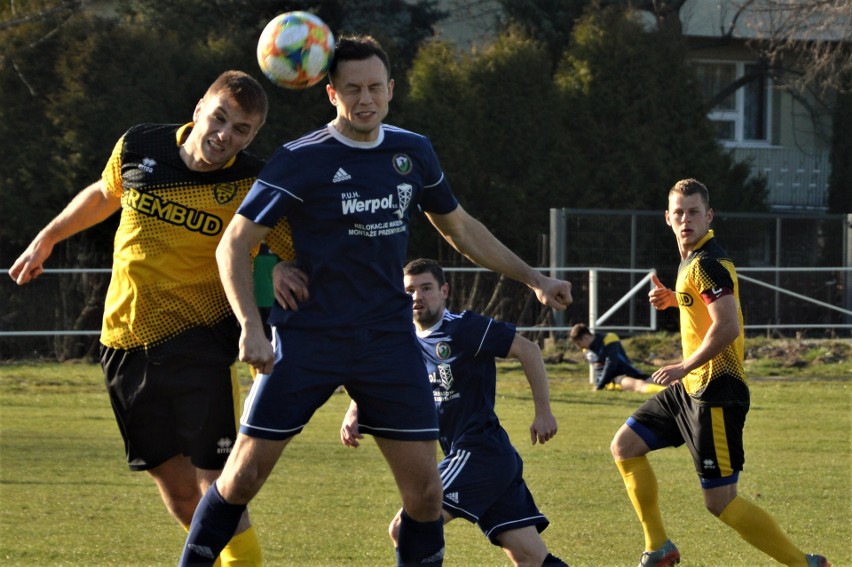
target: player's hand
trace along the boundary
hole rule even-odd
[[[557,421],[551,412],[547,414],[536,415],[533,422],[530,427],[531,440],[534,446],[537,442],[543,444],[554,437],[557,432]]]
[[[356,448],[360,446],[359,439],[363,439],[363,435],[359,433],[357,410],[357,406],[350,406],[345,415],[340,430],[341,443],[345,446]]]
[[[248,331],[244,328],[241,334],[239,344],[239,360],[248,364],[255,369],[258,374],[271,374],[274,362],[274,351],[271,343],[264,334],[262,324],[256,328]]]
[[[573,285],[568,281],[548,277],[544,276],[539,287],[534,288],[537,298],[541,303],[559,311],[565,310],[573,301],[571,290]]]
[[[275,298],[283,308],[298,311],[298,303],[307,301],[309,297],[308,288],[308,278],[306,274],[290,262],[282,261],[275,265],[272,273],[274,293]]]
[[[8,273],[13,280],[19,285],[23,285],[28,283],[39,276],[44,272],[43,265],[52,252],[53,245],[43,240],[36,238],[13,264]]]
[[[655,274],[650,275],[655,288],[648,293],[649,301],[654,308],[658,310],[663,310],[667,308],[677,306],[677,303],[675,295],[673,291],[662,284]]]
[[[670,385],[682,379],[687,373],[681,364],[662,367],[652,374],[652,382],[662,385]]]

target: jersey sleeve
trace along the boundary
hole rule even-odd
[[[293,243],[291,229],[286,217],[282,217],[275,225],[265,238],[267,245],[272,252],[282,260],[287,261],[291,261],[295,260],[295,251]]]
[[[283,147],[278,149],[257,177],[248,194],[236,212],[256,223],[269,227],[275,227],[279,220],[287,214],[288,210],[301,200],[290,181],[295,178],[296,161],[289,150]]]
[[[116,143],[101,176],[108,192],[112,195],[121,198],[123,191],[122,164],[122,157],[125,137],[123,135]]]
[[[516,333],[515,325],[495,320],[466,310],[463,314],[465,326],[464,338],[474,356],[486,355],[490,357],[505,358],[508,354]]]
[[[430,142],[426,141],[427,147],[425,153],[426,154],[423,193],[420,203],[420,208],[424,211],[439,214],[448,214],[457,208],[458,202],[452,191],[451,187],[442,170],[437,156]]]
[[[726,295],[730,295],[734,293],[734,283],[729,272],[721,263],[717,258],[705,257],[694,263],[693,268],[692,275],[695,287],[699,292],[705,304],[709,304]]]

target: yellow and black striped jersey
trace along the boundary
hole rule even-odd
[[[192,127],[192,123],[183,125],[142,124],[131,128],[117,143],[102,175],[108,191],[121,198],[121,220],[115,235],[112,277],[106,297],[101,342],[108,347],[124,350],[153,347],[194,327],[211,327],[233,315],[220,281],[215,252],[223,232],[264,164],[262,160],[242,151],[222,169],[209,172],[191,171],[182,161],[179,149]],[[286,220],[274,229],[275,253],[289,260],[294,256]]]
[[[712,323],[707,306],[715,300],[725,295],[733,295],[736,301],[740,332],[738,338],[707,363],[691,371],[682,381],[688,393],[698,400],[709,403],[729,403],[739,401],[747,381],[743,366],[744,348],[744,336],[743,317],[739,299],[739,286],[734,264],[714,237],[714,233],[711,229],[697,244],[695,250],[680,264],[676,286],[677,299],[680,312],[680,328],[684,360],[690,357],[700,346]]]

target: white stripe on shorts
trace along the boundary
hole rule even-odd
[[[446,490],[452,483],[465,466],[471,455],[469,451],[461,450],[451,458],[448,465],[441,474],[441,478],[443,487]]]

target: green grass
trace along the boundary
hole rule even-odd
[[[148,475],[128,472],[98,365],[78,363],[14,363],[0,365],[0,560],[5,565],[176,565],[185,533],[169,518]],[[533,413],[529,392],[516,365],[501,364],[497,411],[525,461],[525,477],[540,507],[552,522],[543,535],[551,550],[575,567],[635,564],[643,546],[642,534],[607,448],[613,433],[644,397],[635,393],[591,392],[584,364],[550,365],[552,403],[561,429],[555,439],[543,446],[529,445],[528,427]],[[753,379],[753,400],[746,430],[746,465],[739,492],[766,508],[801,548],[826,554],[835,566],[852,565],[852,525],[850,481],[850,437],[852,414],[849,375],[844,366],[824,366],[822,377]],[[369,438],[358,451],[341,447],[337,436],[348,399],[336,394],[288,449],[251,509],[268,565],[323,566],[372,566],[393,564],[386,526],[400,504],[396,489],[376,446]],[[688,452],[683,448],[658,452],[651,457],[660,482],[661,503],[668,530],[683,553],[684,566],[764,566],[778,565],[743,542],[733,531],[706,512]],[[501,551],[487,542],[476,527],[457,519],[447,527],[447,567],[509,565]]]

